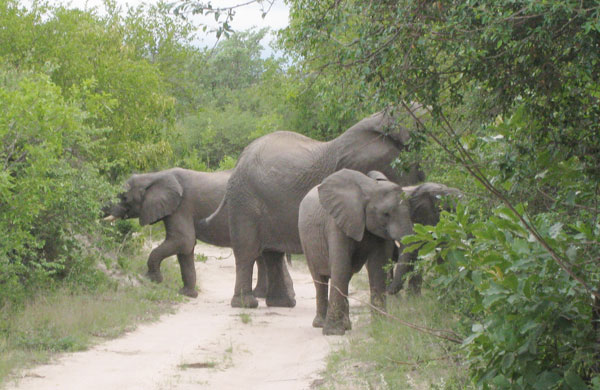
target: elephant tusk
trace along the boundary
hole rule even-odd
[[[396,247],[400,248],[401,247],[401,243],[399,242],[400,241],[394,240],[394,242],[396,246]]]
[[[102,219],[105,221],[112,222],[118,219],[118,218],[112,215],[110,215]]]

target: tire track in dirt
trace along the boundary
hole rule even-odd
[[[203,253],[209,258],[205,263],[195,263],[201,290],[198,298],[181,304],[176,313],[162,316],[159,321],[138,326],[136,330],[116,339],[105,342],[83,352],[62,355],[56,362],[25,371],[17,383],[11,383],[6,388],[15,390],[78,389],[94,390],[163,389],[213,389],[226,390],[230,389],[267,390],[273,389],[298,390],[310,389],[311,384],[325,367],[325,357],[332,348],[344,339],[339,337],[324,337],[319,329],[311,328],[315,307],[315,292],[310,274],[304,264],[296,264],[290,271],[293,277],[297,303],[295,308],[267,308],[262,299],[257,310],[230,308],[229,302],[233,289],[235,274],[234,260],[230,250],[198,243],[195,253]]]

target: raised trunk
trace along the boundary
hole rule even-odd
[[[374,170],[384,173],[389,180],[403,186],[418,183],[425,179],[424,173],[419,169],[418,164],[413,164],[411,170],[407,173],[400,173],[391,166],[393,161],[397,159],[410,138],[408,131],[403,127],[394,125],[394,119],[384,112],[380,112],[362,120],[353,126],[337,138],[327,143],[328,154],[335,154],[336,161],[334,172],[344,168],[353,169],[365,173]]]

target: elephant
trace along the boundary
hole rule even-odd
[[[351,328],[347,296],[350,278],[366,264],[369,281],[372,305],[385,311],[386,295],[386,278],[385,265],[393,255],[395,244],[405,236],[413,233],[413,220],[411,216],[420,211],[419,206],[428,202],[438,188],[436,183],[428,183],[409,190],[385,179],[381,172],[371,172],[367,175],[353,170],[343,169],[331,175],[307,194],[300,204],[298,227],[302,246],[316,289],[317,312],[313,322],[313,327],[323,328],[324,335],[342,335]]]
[[[227,183],[233,170],[208,173],[179,168],[174,168],[157,172],[132,175],[126,182],[126,191],[118,195],[120,201],[102,208],[108,221],[120,218],[138,218],[142,226],[155,223],[162,220],[165,226],[166,236],[165,240],[149,254],[147,277],[156,282],[162,282],[160,266],[163,259],[176,254],[179,262],[184,286],[179,292],[190,297],[197,297],[196,284],[196,275],[193,252],[197,239],[218,246],[231,247],[227,214],[213,221],[210,232],[197,225],[200,220],[212,214],[217,208],[225,193]],[[257,292],[259,296],[261,291],[266,292],[267,280],[263,263],[259,261]],[[284,277],[291,279],[285,265],[282,266]]]
[[[332,173],[347,167],[364,173],[377,169],[398,184],[409,185],[423,181],[424,175],[416,163],[406,174],[399,174],[390,165],[408,145],[410,134],[406,128],[397,124],[395,117],[385,110],[362,120],[331,141],[321,142],[294,132],[279,131],[265,135],[255,140],[244,149],[227,185],[226,194],[218,209],[202,223],[209,229],[213,222],[228,212],[230,231],[236,264],[236,279],[231,306],[254,308],[258,307],[258,301],[251,295],[253,262],[262,255],[265,261],[269,283],[266,301],[267,306],[290,307],[295,302],[291,296],[293,289],[282,276],[282,253],[302,253],[298,227],[298,206],[308,191]]]
[[[416,223],[423,225],[429,225],[434,226],[440,221],[440,201],[442,197],[451,196],[449,197],[458,198],[462,197],[462,192],[458,189],[446,186],[442,184],[429,182],[414,186],[403,187],[404,192],[408,195],[411,213],[410,217],[413,224]],[[387,294],[396,294],[403,288],[404,280],[407,273],[412,271],[417,257],[418,249],[409,253],[402,253],[403,247],[400,245],[396,252],[399,254],[393,256],[397,261],[392,279],[387,288]],[[421,283],[422,279],[420,275],[414,275],[409,281],[409,291],[416,295],[420,294]],[[448,210],[452,209],[452,205],[449,203],[445,205],[444,209]]]

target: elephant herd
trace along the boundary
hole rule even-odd
[[[163,220],[166,232],[166,239],[149,254],[148,275],[152,281],[161,282],[160,264],[164,258],[177,254],[184,286],[180,292],[191,297],[197,297],[193,250],[197,239],[213,245],[232,247],[235,258],[236,277],[231,306],[253,308],[258,306],[257,297],[265,297],[267,306],[294,307],[295,301],[293,283],[284,260],[284,254],[304,253],[316,287],[317,313],[312,326],[323,327],[323,334],[343,334],[350,326],[347,297],[350,278],[366,264],[371,292],[371,302],[378,307],[385,307],[386,283],[385,263],[399,251],[396,245],[405,235],[411,234],[414,223],[435,225],[439,219],[438,198],[443,195],[459,195],[460,191],[435,183],[416,184],[424,181],[424,175],[415,163],[409,172],[400,174],[390,165],[409,144],[410,134],[388,111],[383,111],[362,120],[331,141],[320,142],[297,133],[280,131],[258,138],[246,147],[233,170],[210,173],[175,168],[153,173],[133,175],[126,183],[126,190],[119,195],[119,202],[104,207],[105,219],[138,218],[142,226]],[[393,294],[401,288],[405,271],[411,265],[405,261],[398,269],[386,291]],[[258,267],[257,287],[252,291],[252,275],[255,262]],[[411,259],[416,254],[400,254],[399,259]]]

